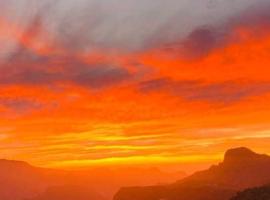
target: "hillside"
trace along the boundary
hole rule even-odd
[[[66,185],[62,186],[57,186],[48,188],[45,192],[40,194],[33,198],[29,199],[24,199],[27,200],[104,200],[104,196],[103,198],[101,195],[94,191],[86,187],[73,185]]]
[[[244,190],[244,191],[238,193],[230,200],[269,200],[270,198],[270,186],[261,186],[263,187],[258,187]]]
[[[198,172],[188,177],[169,185],[163,185],[148,187],[127,187],[120,189],[113,199],[115,200],[157,200],[161,199],[176,200],[183,200],[187,199],[192,200],[226,200],[232,197],[237,191],[252,187],[260,186],[270,182],[270,156],[258,154],[246,148],[242,147],[241,148],[231,149],[225,153],[223,162],[217,165],[213,166],[207,170]]]
[[[134,183],[143,186],[151,184],[167,183],[172,179],[176,180],[185,176],[184,172],[170,173],[166,173],[159,170],[151,168],[147,169],[141,168],[122,168],[121,170],[113,169],[108,169],[102,168],[72,171],[48,169],[40,168],[32,166],[26,162],[6,160],[0,160],[0,200],[19,200],[32,199],[30,200],[48,199],[52,200],[55,199],[59,200],[71,198],[73,194],[77,197],[76,200],[95,200],[93,199],[102,200],[111,200],[113,196],[122,185],[130,186]],[[144,177],[139,175],[144,174]]]

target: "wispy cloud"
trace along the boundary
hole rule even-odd
[[[206,83],[208,82],[193,80],[195,81],[175,81],[171,79],[167,78],[161,78],[163,79],[158,79],[142,82],[139,86],[140,91],[145,92],[152,92],[159,91],[168,92],[179,97],[184,99],[188,101],[206,101],[212,103],[218,103],[227,104],[236,103],[246,98],[266,94],[270,92],[270,83],[266,82],[253,83],[248,81],[239,82],[235,81],[228,82]]]

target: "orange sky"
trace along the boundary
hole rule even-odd
[[[102,49],[81,53],[70,52],[64,48],[55,44],[49,37],[41,41],[35,34],[39,28],[37,24],[25,33],[21,35],[20,28],[0,20],[0,41],[10,37],[21,45],[18,51],[9,60],[2,63],[0,82],[0,154],[2,158],[24,160],[38,166],[68,168],[78,167],[131,165],[168,167],[181,166],[188,167],[198,165],[215,163],[220,161],[225,150],[232,147],[247,146],[259,152],[270,153],[270,109],[270,32],[266,25],[238,26],[231,28],[227,34],[229,39],[221,44],[207,49],[202,53],[197,51],[201,46],[194,46],[192,37],[181,46],[173,44],[146,49],[137,52],[107,51]],[[208,45],[201,41],[200,45]]]

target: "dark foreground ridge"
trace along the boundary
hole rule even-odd
[[[259,187],[243,190],[245,191],[239,192],[230,200],[270,200],[270,186],[261,186],[263,187]]]
[[[234,196],[239,191],[249,188],[256,187],[270,183],[270,157],[266,155],[258,154],[245,147],[239,147],[241,148],[230,149],[225,153],[223,162],[217,165],[213,166],[207,170],[198,172],[173,184],[155,186],[145,187],[128,187],[120,189],[114,197],[114,200],[161,200],[159,199],[173,200],[228,200]]]

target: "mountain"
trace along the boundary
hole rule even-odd
[[[223,162],[215,166],[213,166],[209,169],[204,171],[198,172],[189,177],[177,182],[176,184],[185,184],[185,185],[189,184],[193,185],[198,184],[216,185],[228,188],[231,188],[239,190],[251,187],[254,187],[266,184],[270,182],[270,173],[269,169],[270,165],[270,157],[266,155],[262,154],[258,154],[246,148],[242,147],[241,148],[231,149],[226,152],[224,158]]]
[[[157,200],[161,199],[174,200],[229,200],[237,191],[252,187],[260,186],[265,184],[270,183],[270,157],[266,155],[258,154],[244,147],[237,148],[228,150],[225,154],[223,162],[217,165],[213,166],[206,170],[198,172],[190,176],[172,184],[144,187],[126,187],[119,190],[114,197],[114,200]]]
[[[261,186],[263,187],[259,187],[243,190],[245,191],[239,192],[230,200],[269,200],[270,198],[270,186]]]
[[[114,200],[160,200],[164,199],[169,200],[228,200],[236,192],[233,190],[211,186],[206,185],[204,186],[186,186],[176,187],[172,185],[168,185],[166,186],[158,186],[138,187],[134,187],[124,188],[120,189],[118,193],[114,196]]]
[[[93,191],[86,187],[73,185],[64,185],[62,186],[57,186],[48,188],[45,192],[40,194],[35,197],[30,199],[25,199],[28,200],[104,200],[104,197],[103,197],[99,194],[97,192]]]
[[[185,174],[181,172],[173,173],[166,173],[154,168],[145,169],[143,168],[131,168],[111,169],[103,168],[71,171],[40,168],[32,166],[26,162],[6,160],[0,160],[0,200],[44,200],[48,199],[52,200],[56,199],[58,200],[67,199],[76,196],[75,200],[111,200],[113,196],[122,185],[130,186],[133,183],[143,186],[151,184],[163,183],[167,183],[172,179],[176,180],[185,176]],[[145,174],[142,178],[141,174]]]
[[[48,185],[50,180],[44,180],[47,179],[43,175],[46,171],[42,172],[39,168],[35,168],[24,162],[16,161],[0,160],[0,199],[7,200],[19,200],[23,197],[30,197],[31,195],[43,192]]]

